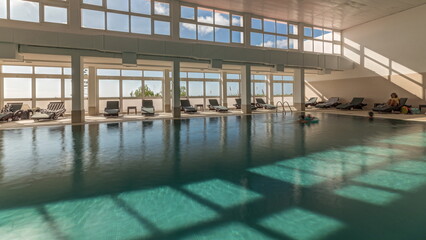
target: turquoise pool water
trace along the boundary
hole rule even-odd
[[[53,239],[126,239],[233,240],[292,239],[302,240],[325,239],[419,239],[426,240],[426,125],[421,123],[377,119],[370,121],[365,118],[322,114],[318,114],[320,124],[303,125],[294,122],[297,116],[277,114],[239,116],[99,124],[79,126],[42,127],[0,131],[0,239],[48,240]]]

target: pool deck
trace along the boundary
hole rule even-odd
[[[97,116],[86,116],[86,121],[84,124],[119,122],[153,120],[166,119],[174,119],[171,113],[161,112],[152,116],[143,116],[140,114],[122,114],[118,117],[111,117],[107,118],[101,115]],[[51,120],[36,122],[32,120],[25,120],[10,122],[0,122],[0,130],[5,129],[11,129],[27,127],[50,126],[72,125],[70,116],[64,116],[66,117],[56,120]],[[321,109],[309,108],[305,111],[313,115],[318,112],[325,113],[342,115],[355,116],[368,117],[369,110],[354,110],[350,111],[331,109]],[[410,114],[400,114],[396,113],[388,114],[375,113],[374,117],[376,118],[393,119],[420,122],[426,122],[426,114],[418,114],[414,115]],[[182,119],[199,117],[210,117],[236,115],[244,115],[240,110],[232,109],[228,112],[220,113],[213,111],[204,111],[190,114],[182,113],[181,117]],[[276,110],[267,110],[261,109],[253,112],[252,114],[265,114],[276,113]],[[295,115],[300,113],[298,111],[294,111]],[[281,112],[282,110],[277,111]]]

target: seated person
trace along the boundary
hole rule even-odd
[[[386,104],[393,107],[398,106],[400,101],[397,94],[396,93],[392,93],[391,96],[392,97],[388,100]]]
[[[299,118],[298,122],[299,121],[301,123],[316,123],[320,120],[319,119],[315,117],[310,114],[306,115],[306,116],[304,115],[300,115]]]

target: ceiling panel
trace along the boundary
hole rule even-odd
[[[245,12],[266,17],[299,22],[338,29],[345,29],[370,21],[380,18],[421,5],[426,4],[426,0],[231,0],[217,0],[213,1],[201,0],[185,0],[185,2],[193,3],[204,6],[231,10],[241,12]]]

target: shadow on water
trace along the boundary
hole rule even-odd
[[[11,130],[0,131],[0,222],[9,221],[13,228],[0,227],[0,234],[18,233],[32,224],[39,224],[19,213],[14,219],[10,213],[36,209],[35,214],[46,223],[46,232],[58,239],[90,238],[98,226],[115,225],[109,230],[116,239],[361,239],[424,239],[426,232],[420,224],[426,222],[426,214],[418,211],[426,199],[426,128],[424,124],[389,120],[368,121],[364,118],[319,114],[320,123],[309,125],[296,123],[294,115],[268,114],[263,115],[238,116],[98,124]],[[91,211],[93,228],[92,232],[83,223]],[[42,239],[42,232],[33,235]]]

